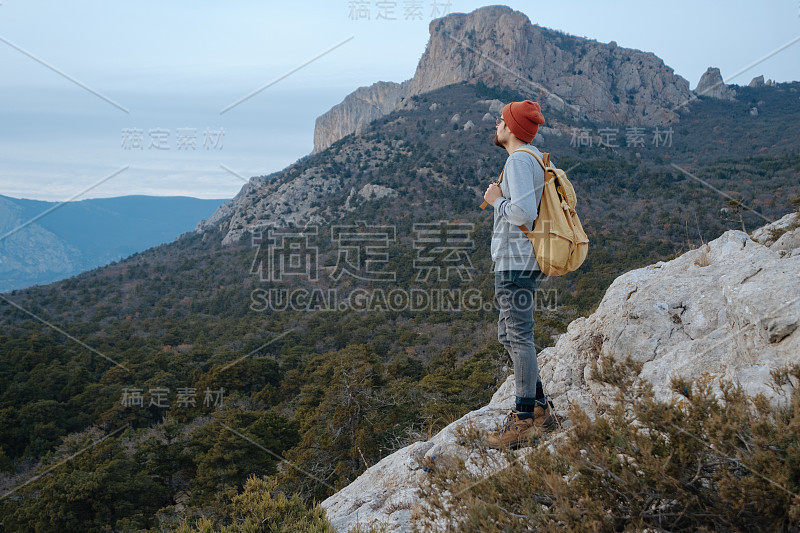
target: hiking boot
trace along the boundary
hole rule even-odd
[[[487,445],[493,448],[509,447],[515,449],[526,445],[530,436],[537,430],[549,432],[557,428],[557,421],[548,406],[544,407],[536,406],[533,413],[511,410],[507,416],[500,431],[490,431],[486,438]]]
[[[537,427],[533,413],[511,410],[507,416],[500,431],[493,431],[488,434],[486,440],[488,446],[494,448],[502,448],[507,447],[515,449],[527,445],[529,437],[533,434]]]
[[[540,427],[549,432],[553,430],[557,427],[557,421],[555,416],[551,413],[549,405],[544,407],[536,406],[534,410],[534,424],[538,427]]]

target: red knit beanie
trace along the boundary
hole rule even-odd
[[[502,110],[502,115],[505,122],[511,131],[517,138],[526,143],[530,143],[536,135],[539,125],[544,124],[545,120],[541,112],[541,108],[539,104],[528,100],[520,102],[513,102],[506,105]]]

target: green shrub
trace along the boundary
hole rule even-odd
[[[206,517],[191,523],[187,520],[177,529],[175,533],[209,533],[213,532],[240,533],[334,533],[334,529],[327,520],[323,509],[317,505],[306,507],[297,495],[288,496],[276,491],[276,483],[272,480],[267,481],[252,475],[247,481],[243,491],[232,499],[231,503],[224,511],[227,517],[215,520]],[[232,522],[227,526],[219,525],[220,521]]]

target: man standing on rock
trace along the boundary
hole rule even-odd
[[[494,144],[507,150],[509,154],[499,184],[491,184],[486,191],[483,199],[494,208],[494,223],[491,244],[491,255],[495,265],[495,298],[499,309],[498,338],[511,356],[515,373],[516,407],[509,414],[500,430],[489,434],[487,444],[493,447],[516,447],[525,444],[531,434],[538,429],[551,430],[557,423],[549,408],[538,373],[537,355],[533,335],[533,321],[534,295],[544,275],[540,270],[531,242],[518,226],[523,225],[533,229],[544,184],[544,171],[534,157],[524,150],[532,151],[541,159],[542,153],[530,143],[536,135],[539,125],[545,123],[539,104],[527,100],[508,104],[502,110],[502,116],[497,120]]]

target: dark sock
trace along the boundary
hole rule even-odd
[[[520,412],[533,412],[536,406],[547,407],[547,401],[543,391],[543,387],[540,379],[537,378],[535,398],[533,403],[530,403],[530,398],[525,398],[526,402],[520,402],[518,397],[516,404],[516,410]]]
[[[534,412],[536,405],[536,403],[521,403],[517,402],[516,405],[516,410],[519,412]]]
[[[535,394],[536,403],[540,405],[546,405],[546,399],[544,394],[542,385],[541,381],[537,378],[536,391],[536,396]]]

